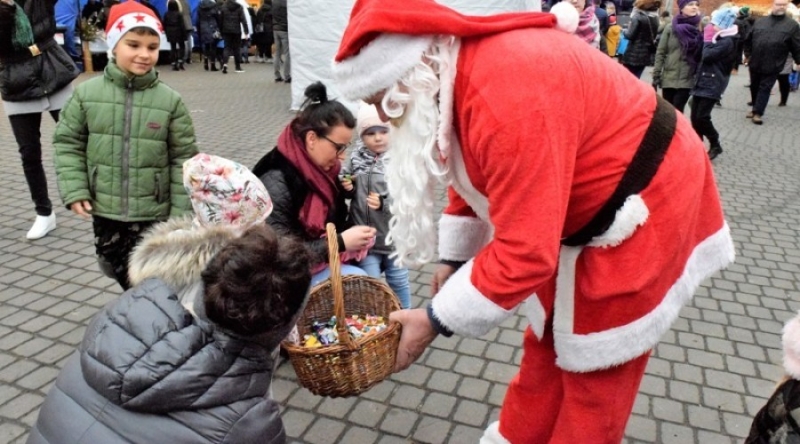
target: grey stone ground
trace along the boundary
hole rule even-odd
[[[787,108],[776,108],[777,97],[773,97],[762,127],[755,126],[744,118],[747,74],[733,77],[722,107],[713,111],[726,152],[714,163],[738,254],[736,264],[704,283],[671,331],[662,340],[651,358],[626,434],[626,442],[699,443],[739,443],[781,374],[780,331],[783,323],[800,307],[798,288],[800,273],[800,246],[796,240],[800,217],[798,155],[800,98],[794,93]],[[57,207],[58,229],[42,240],[30,242],[23,238],[34,216],[6,115],[1,115],[0,126],[0,224],[0,443],[24,442],[44,398],[64,361],[81,339],[87,321],[100,307],[120,294],[117,285],[99,273],[95,262],[90,223],[71,215],[61,206]],[[521,358],[523,318],[516,315],[481,339],[438,338],[418,363],[356,399],[323,399],[297,386],[291,365],[281,365],[274,383],[274,394],[283,406],[284,423],[293,443],[475,443],[484,427],[496,418],[507,386]],[[272,65],[248,64],[244,74],[205,73],[194,63],[183,74],[164,70],[161,78],[182,93],[193,117],[201,150],[229,157],[251,166],[274,142],[279,131],[290,119],[289,85],[272,83]],[[422,305],[428,297],[432,266],[426,266],[412,272],[413,305]],[[59,202],[55,186],[50,138],[55,125],[46,119],[43,126],[45,162],[54,202]]]

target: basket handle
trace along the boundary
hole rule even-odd
[[[326,226],[328,250],[329,254],[330,278],[334,300],[334,314],[336,317],[336,326],[339,339],[339,343],[351,350],[356,350],[358,346],[349,333],[347,329],[344,306],[344,295],[338,242],[338,238],[335,225],[329,222]]]

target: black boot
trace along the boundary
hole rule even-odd
[[[174,71],[178,71],[179,69],[176,61],[175,63],[172,64],[172,70]]]
[[[210,71],[214,72],[218,71],[216,64],[214,61],[211,61],[210,64]]]
[[[717,143],[711,145],[710,150],[709,148],[708,154],[709,160],[714,160],[717,156],[723,152],[721,145],[717,142]]]
[[[180,61],[178,66],[181,71],[185,70],[184,63],[184,61],[182,60]]]
[[[209,62],[208,58],[204,58],[204,70],[207,71],[209,70]]]

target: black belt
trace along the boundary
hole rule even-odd
[[[22,61],[36,57],[40,55],[44,52],[58,45],[57,41],[52,37],[47,40],[33,45],[24,50],[16,51],[8,56],[0,57],[0,64],[8,64]]]
[[[617,210],[621,208],[628,197],[639,193],[647,187],[657,172],[666,154],[667,149],[672,141],[675,132],[677,120],[675,109],[672,105],[661,97],[657,95],[657,105],[653,116],[641,143],[612,195],[589,222],[575,233],[563,239],[561,243],[567,246],[575,246],[586,245],[596,236],[603,234],[611,225],[614,221]]]

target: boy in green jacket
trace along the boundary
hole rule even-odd
[[[98,261],[103,272],[117,280],[124,289],[129,289],[127,259],[143,233],[152,224],[190,211],[190,204],[182,183],[182,163],[197,154],[192,122],[188,111],[178,93],[159,81],[155,69],[163,29],[160,22],[149,9],[136,2],[130,1],[111,7],[106,32],[111,58],[103,76],[91,79],[77,86],[71,98],[62,109],[54,137],[56,173],[61,197],[70,210],[83,217],[92,217]]]

